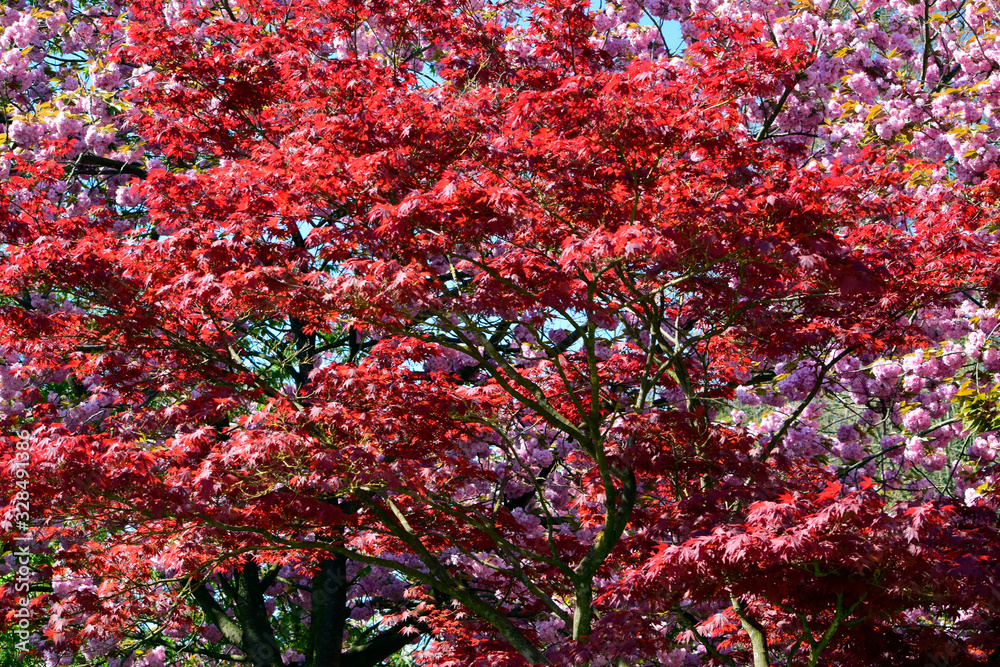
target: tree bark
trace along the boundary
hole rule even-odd
[[[347,559],[339,555],[321,562],[319,571],[312,579],[311,603],[312,613],[310,626],[309,647],[306,663],[309,667],[342,667],[343,636],[347,617],[347,600],[348,584],[346,572]]]
[[[235,593],[236,615],[242,629],[243,639],[240,648],[254,667],[285,667],[264,603],[264,590],[261,586],[259,567],[251,560],[237,573],[235,584]]]
[[[731,601],[743,628],[749,636],[753,653],[753,667],[770,667],[770,663],[766,635],[763,627],[748,613],[744,604],[740,599],[734,596]]]

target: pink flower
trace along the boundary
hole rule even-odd
[[[931,420],[930,414],[922,408],[917,408],[908,412],[903,415],[903,426],[908,430],[912,432],[917,433],[924,431],[930,426]]]
[[[985,369],[989,371],[1000,371],[1000,350],[993,348],[989,348],[982,351],[982,361]]]
[[[751,387],[745,386],[741,386],[736,389],[736,400],[742,404],[750,406],[759,405],[761,401],[760,397],[753,391]]]
[[[148,652],[136,663],[136,667],[164,667],[165,651],[165,647],[161,646]]]
[[[902,367],[895,362],[881,361],[875,364],[872,369],[874,377],[882,381],[892,381],[899,377],[902,373]]]
[[[925,459],[924,466],[928,471],[937,471],[943,469],[947,463],[947,456],[943,450],[934,450],[936,451]]]
[[[923,378],[916,375],[906,375],[903,381],[903,389],[910,393],[917,393],[922,390],[925,384],[925,380]]]

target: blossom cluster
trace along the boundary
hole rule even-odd
[[[772,447],[791,457],[828,457],[829,469],[856,483],[862,476],[880,480],[890,487],[925,493],[929,498],[956,494],[972,505],[983,497],[982,490],[997,483],[991,466],[1000,453],[999,424],[990,414],[1000,376],[1000,342],[997,309],[964,299],[953,304],[920,311],[914,322],[930,345],[895,355],[873,357],[832,351],[826,359],[797,361],[778,365],[779,380],[767,388],[739,387],[732,418],[755,436],[762,447]],[[816,400],[802,402],[818,382],[823,386]],[[760,414],[752,420],[747,413]]]

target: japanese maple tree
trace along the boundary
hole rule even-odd
[[[996,29],[989,9],[877,4],[860,7],[641,3],[276,0],[249,3],[136,1],[92,4],[15,3],[3,15],[5,134],[0,325],[5,536],[31,539],[34,569],[26,644],[51,664],[374,665],[401,651],[420,664],[995,664],[998,635],[997,540],[997,233],[990,61]],[[9,553],[1,599],[8,628],[19,628],[15,553]],[[665,21],[678,21],[687,42],[682,54],[664,38]]]

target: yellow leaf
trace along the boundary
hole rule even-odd
[[[960,397],[973,395],[977,393],[972,387],[972,384],[970,380],[966,380],[962,385],[956,395]]]

